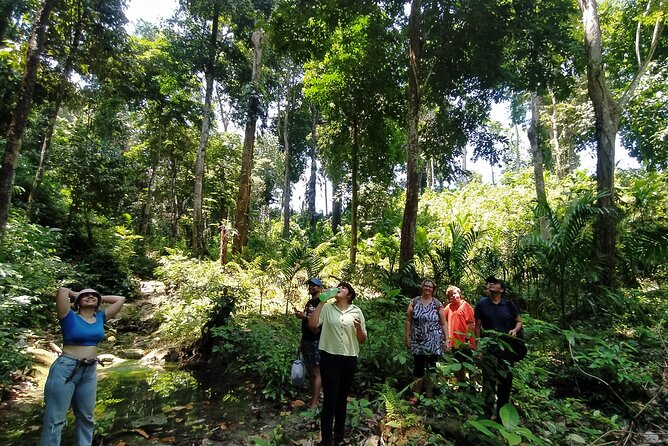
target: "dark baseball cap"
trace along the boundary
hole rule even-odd
[[[316,286],[321,287],[323,286],[323,284],[321,280],[315,277],[308,280],[307,284]]]
[[[507,286],[505,282],[503,280],[499,279],[492,275],[491,275],[486,278],[486,283],[500,284],[503,289],[505,289]]]

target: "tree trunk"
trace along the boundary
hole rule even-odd
[[[582,10],[585,35],[585,54],[587,65],[587,77],[588,91],[594,109],[596,125],[597,155],[597,191],[605,194],[598,199],[598,206],[605,211],[597,220],[595,227],[595,238],[598,261],[600,268],[600,284],[609,288],[613,283],[615,260],[616,221],[614,217],[614,172],[615,142],[619,119],[621,113],[610,92],[605,75],[602,54],[602,35],[597,10],[596,0],[581,0],[580,5]]]
[[[32,103],[37,75],[39,68],[40,58],[44,45],[44,36],[51,11],[59,0],[45,0],[40,10],[36,15],[29,42],[25,69],[19,95],[6,136],[6,143],[2,165],[0,169],[0,233],[4,234],[10,210],[15,171],[21,149],[21,145]]]
[[[251,84],[252,92],[249,99],[242,157],[239,191],[235,216],[235,223],[236,231],[233,242],[232,253],[240,253],[243,247],[247,246],[248,238],[248,217],[250,205],[251,181],[256,124],[259,113],[259,97],[262,55],[264,47],[264,31],[260,29],[254,32],[252,36],[254,51]]]
[[[216,92],[217,100],[218,102],[220,115],[223,126],[223,132],[227,133],[230,122],[230,113],[225,108],[222,95],[217,87]]]
[[[151,218],[153,197],[157,173],[160,163],[160,152],[162,145],[162,131],[161,124],[159,124],[158,148],[158,152],[155,158],[152,166],[151,175],[147,190],[147,195],[142,214],[140,229],[140,235],[144,236],[148,235],[149,231]]]
[[[205,96],[203,118],[195,168],[195,179],[193,201],[192,248],[194,257],[201,258],[204,249],[202,238],[203,227],[202,226],[202,209],[203,199],[202,195],[204,174],[204,168],[206,146],[208,141],[212,111],[212,100],[214,81],[215,60],[217,51],[218,29],[220,10],[221,6],[220,1],[215,1],[212,22],[212,28],[208,51],[209,51],[208,58],[205,69]]]
[[[644,58],[640,53],[640,37],[643,21],[639,20],[636,31],[636,56],[640,66],[618,103],[613,97],[606,80],[603,58],[602,36],[598,14],[596,0],[579,0],[583,18],[585,45],[585,57],[587,64],[587,82],[589,95],[594,109],[596,125],[597,153],[597,192],[605,194],[599,198],[597,205],[605,212],[598,217],[595,227],[595,235],[597,255],[600,268],[600,285],[608,288],[613,286],[614,271],[616,258],[616,226],[617,220],[615,212],[614,189],[615,143],[620,118],[624,108],[635,92],[655,53],[663,27],[663,20],[660,15],[655,23],[648,51]],[[647,17],[652,5],[652,0],[648,0],[643,19]]]
[[[556,96],[550,87],[549,92],[551,102],[549,118],[550,124],[550,138],[552,145],[552,157],[553,169],[559,179],[563,178],[567,172],[568,163],[564,163],[567,159],[562,152],[562,148],[559,140],[558,113]]]
[[[316,149],[317,145],[317,128],[318,112],[315,105],[311,105],[310,109],[312,118],[311,125],[311,146],[309,149],[309,154],[311,162],[310,177],[308,184],[307,194],[308,206],[308,218],[311,234],[314,234],[316,229],[316,193],[317,171]]]
[[[351,176],[352,188],[351,211],[351,240],[349,257],[350,263],[354,266],[356,263],[358,236],[358,222],[359,180],[359,156],[358,152],[359,136],[359,127],[356,121],[353,124],[353,138],[351,154]]]
[[[282,132],[285,150],[284,186],[283,191],[283,201],[282,205],[283,211],[283,227],[282,236],[284,240],[289,240],[290,234],[290,205],[291,193],[290,170],[290,149],[289,126],[289,119],[292,101],[292,72],[286,74],[286,101]]]
[[[414,243],[419,196],[418,183],[418,159],[419,153],[418,124],[420,100],[419,91],[420,38],[420,20],[421,0],[412,0],[409,19],[408,36],[409,40],[408,87],[408,112],[407,121],[408,133],[406,198],[401,231],[400,252],[400,267],[412,261],[414,254]]]
[[[45,167],[47,162],[53,134],[61,104],[63,87],[61,84],[61,88],[52,107],[44,137],[41,147],[38,165],[28,198],[26,211],[28,216],[32,218],[32,209],[33,201],[40,187],[44,175]]]
[[[171,179],[170,177],[171,201],[172,212],[171,215],[171,240],[172,246],[177,239],[178,235],[178,221],[180,217],[179,206],[179,201],[177,191],[178,170],[178,166],[173,153],[170,156]]]
[[[332,214],[331,221],[332,231],[335,235],[338,231],[341,223],[342,217],[342,196],[341,185],[338,180],[332,180]]]
[[[225,222],[222,222],[219,226],[220,241],[219,254],[219,261],[221,266],[226,265],[227,261],[228,232],[227,226]]]
[[[83,11],[80,4],[73,25],[75,27],[70,44],[70,49],[65,61],[60,77],[59,87],[54,102],[51,115],[49,117],[47,127],[40,151],[39,163],[27,202],[27,215],[31,215],[33,200],[38,191],[42,181],[46,164],[48,160],[53,134],[57,120],[58,115],[69,83],[69,78],[72,67],[72,62],[77,54],[82,34]]]
[[[527,133],[531,149],[537,201],[540,205],[547,205],[544,176],[544,162],[542,152],[540,146],[540,132],[541,126],[540,117],[541,97],[535,92],[531,92],[531,122]],[[543,240],[547,240],[549,236],[548,219],[544,216],[539,217],[540,235]]]

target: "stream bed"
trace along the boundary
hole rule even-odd
[[[314,443],[314,434],[318,429],[312,416],[306,418],[299,404],[274,404],[264,401],[252,381],[230,381],[222,370],[193,373],[169,364],[160,367],[143,365],[136,361],[125,361],[118,364],[98,368],[98,391],[95,415],[96,426],[94,446],[105,445],[124,446],[153,444],[204,445],[218,446],[257,444],[272,438],[288,424],[292,431],[301,431],[299,444],[308,445]],[[0,411],[0,436],[2,445],[33,446],[39,445],[42,411],[41,388],[32,390],[33,398],[26,397],[31,391],[21,392],[25,397],[13,401],[11,407]],[[62,445],[73,445],[74,418],[70,410],[67,425],[63,432]]]

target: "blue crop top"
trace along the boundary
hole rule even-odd
[[[89,323],[71,309],[66,316],[60,322],[61,328],[63,335],[63,345],[96,346],[104,337],[104,324],[106,315],[102,309],[95,314],[96,319],[94,323]]]

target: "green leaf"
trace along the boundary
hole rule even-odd
[[[519,423],[519,415],[515,407],[511,403],[507,403],[500,409],[499,414],[503,424],[506,429],[510,431],[514,431],[518,427]]]
[[[489,437],[494,438],[495,434],[492,432],[485,426],[481,422],[474,420],[469,420],[469,424],[476,428],[478,430],[483,433]]]
[[[512,446],[520,444],[522,440],[521,436],[518,435],[512,432],[509,432],[505,430],[500,430],[500,432],[504,438],[508,441],[508,444]]]
[[[579,444],[586,444],[586,440],[582,437],[579,435],[572,433],[565,438]]]

